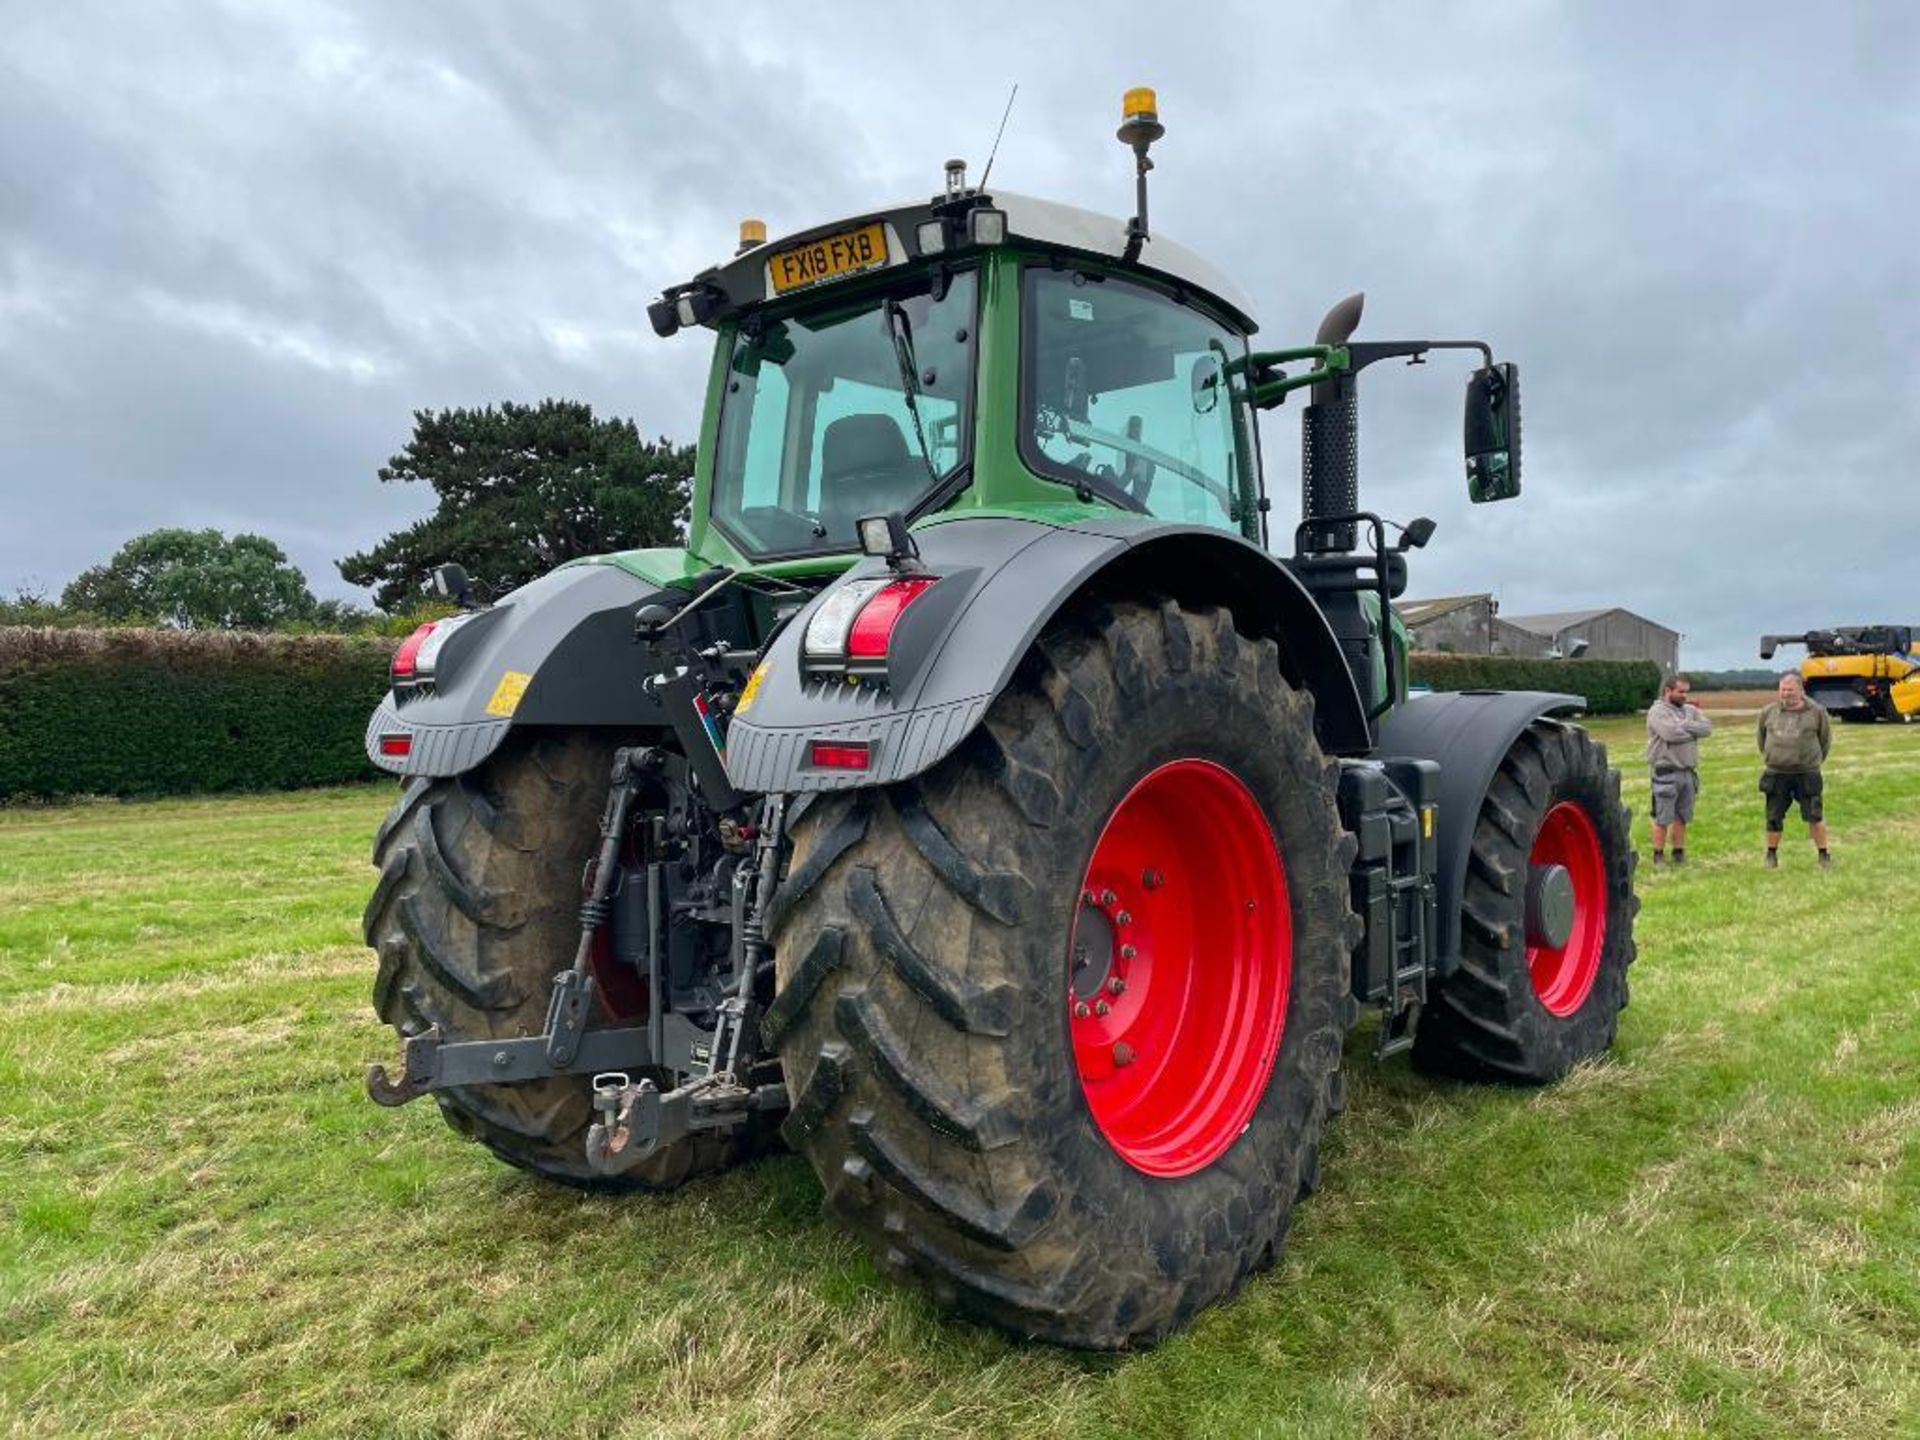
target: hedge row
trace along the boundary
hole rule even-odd
[[[366,720],[385,691],[392,639],[135,630],[0,629],[0,800],[93,794],[125,796],[290,788],[372,777],[361,746]],[[1410,659],[1411,679],[1437,690],[1540,689],[1584,694],[1591,714],[1643,709],[1656,695],[1661,673],[1653,662],[1561,661],[1417,652]]]
[[[366,762],[361,743],[367,719],[385,691],[392,639],[137,630],[71,630],[0,628],[0,800],[90,794],[123,796],[288,788],[366,778],[378,773]]]
[[[1542,690],[1584,695],[1589,714],[1629,713],[1647,708],[1657,696],[1662,677],[1660,666],[1654,661],[1559,660],[1466,654],[1415,652],[1408,658],[1411,683],[1424,684],[1437,691],[1484,689]]]

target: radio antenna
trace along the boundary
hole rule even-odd
[[[1018,85],[1016,81],[1012,87],[984,170],[978,187],[979,191],[984,192],[998,148],[1005,131],[1008,119],[1018,91]]]

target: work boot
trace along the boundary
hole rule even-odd
[[[1778,869],[1778,864],[1777,849],[1770,848],[1765,851],[1765,868],[1774,869]]]
[[[1821,869],[1830,869],[1832,866],[1832,858],[1829,852],[1823,849],[1819,851],[1818,862]]]
[[[1666,863],[1666,856],[1664,851],[1660,850],[1655,850],[1652,854],[1652,863],[1654,867],[1659,868],[1664,867]]]

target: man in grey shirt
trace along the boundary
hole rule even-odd
[[[1698,741],[1712,733],[1712,724],[1699,708],[1690,704],[1690,681],[1678,673],[1667,680],[1661,694],[1646,714],[1647,738],[1646,756],[1651,775],[1653,864],[1660,867],[1666,863],[1665,845],[1671,835],[1673,864],[1685,864],[1686,826],[1693,818],[1698,788]]]

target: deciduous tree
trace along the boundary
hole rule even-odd
[[[68,610],[90,612],[112,622],[145,621],[184,628],[268,629],[311,615],[315,602],[303,575],[276,544],[262,536],[242,533],[229,538],[217,530],[162,529],[129,540],[108,562],[83,572],[62,591],[61,605]]]

